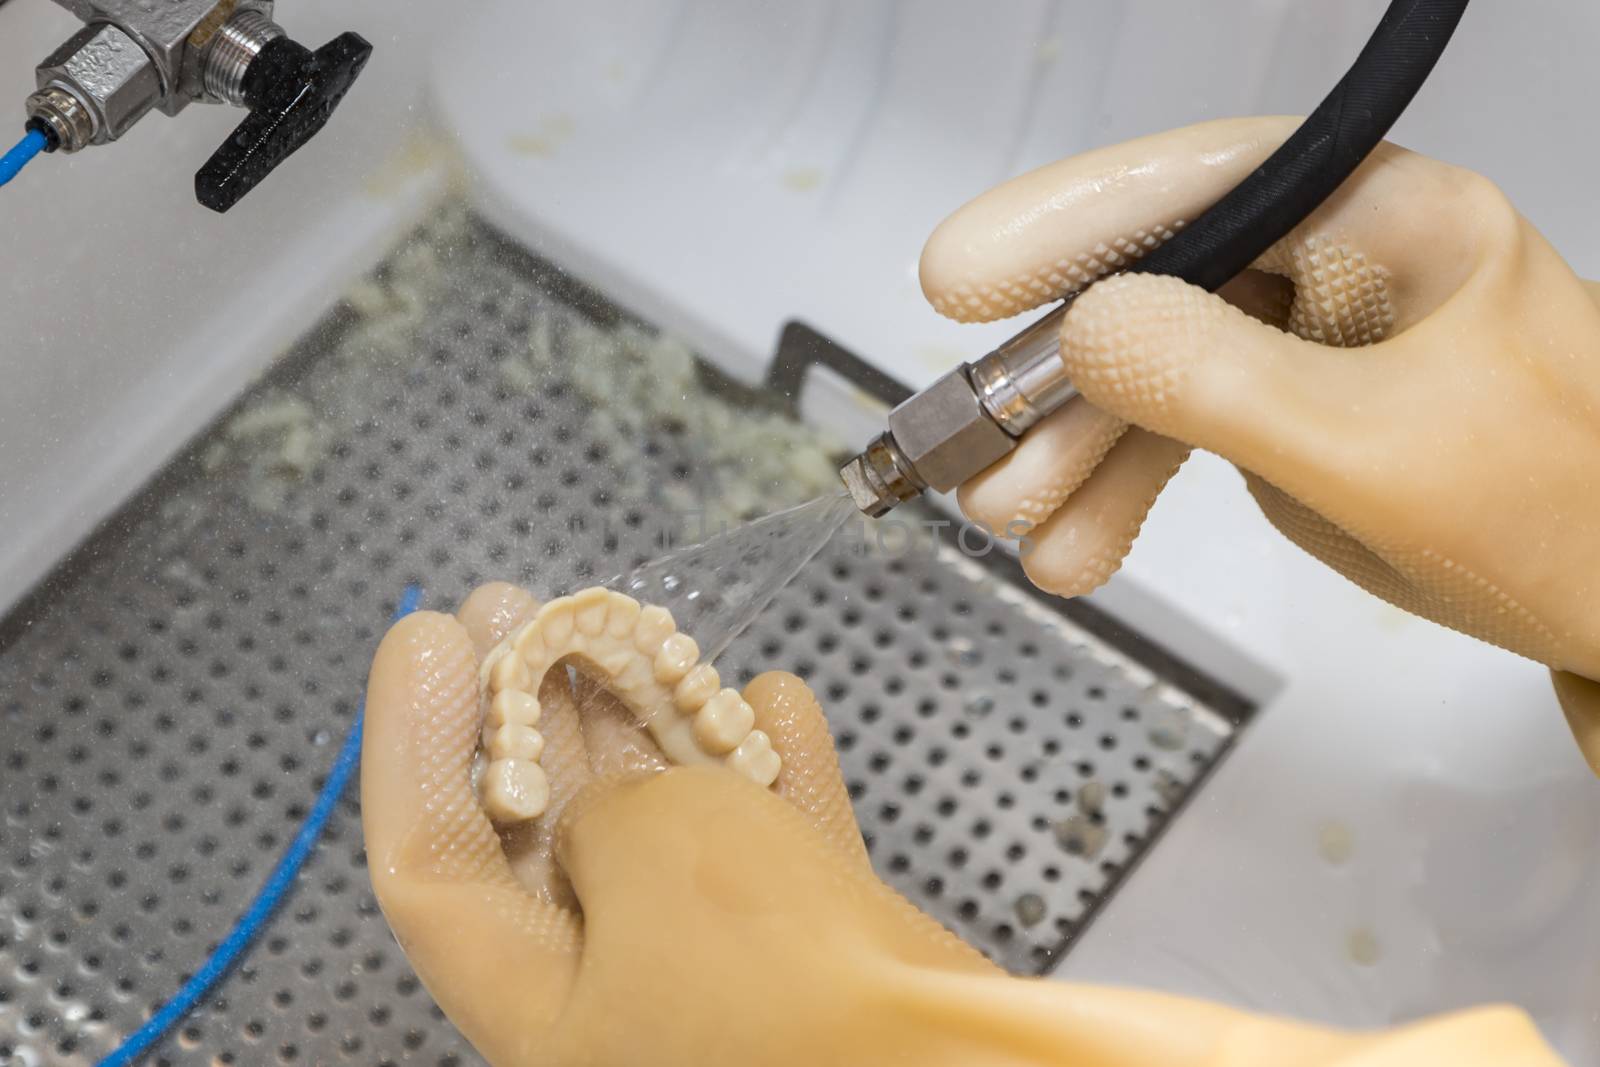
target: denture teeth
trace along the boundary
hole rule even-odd
[[[517,631],[511,641],[511,647],[517,656],[530,663],[541,661],[545,655],[545,646],[544,635],[536,622],[530,621]]]
[[[572,596],[577,631],[587,636],[598,636],[605,632],[610,598],[610,592],[602,588],[594,587],[582,591]]]
[[[474,776],[485,811],[496,823],[507,824],[537,817],[549,806],[550,784],[539,762],[546,742],[536,727],[542,714],[536,688],[549,670],[571,657],[580,669],[604,675],[604,685],[631,710],[671,763],[681,765],[718,762],[765,787],[777,779],[782,763],[766,734],[753,728],[756,714],[735,690],[721,687],[720,675],[711,665],[697,663],[701,652],[693,638],[678,632],[670,611],[597,586],[550,602],[486,656],[480,675],[486,698],[479,751],[474,755]]]
[[[764,788],[775,782],[781,770],[781,759],[772,748],[770,738],[762,730],[752,730],[733,752],[725,758],[725,765]]]
[[[647,692],[654,684],[654,666],[653,659],[648,659],[642,656],[635,655],[624,669],[614,676],[618,690],[632,694],[641,694]]]
[[[620,639],[631,637],[635,632],[642,614],[642,608],[638,601],[624,594],[613,592],[610,596],[610,603],[607,630],[609,636]]]
[[[531,676],[527,665],[521,657],[513,654],[503,654],[493,665],[489,674],[488,685],[491,692],[498,693],[513,690],[527,691],[531,684]]]
[[[675,633],[664,641],[655,657],[654,666],[656,680],[665,685],[674,685],[686,675],[699,656],[698,647],[691,637],[680,633]]]
[[[674,698],[677,708],[686,714],[692,715],[717,693],[720,686],[720,678],[718,672],[708,664],[700,664],[691,669],[677,685],[674,691]]]
[[[575,630],[574,606],[573,597],[559,597],[542,606],[534,620],[534,625],[541,633],[547,648],[558,648],[567,646]]]
[[[483,806],[492,820],[502,823],[524,821],[541,815],[547,808],[550,795],[549,783],[544,771],[537,763],[516,759],[491,760],[485,771],[483,782]]]
[[[508,760],[512,759],[537,762],[544,749],[544,738],[538,731],[529,726],[517,724],[506,724],[494,731],[490,736],[487,748],[490,760]]]
[[[533,728],[539,722],[542,712],[539,700],[528,692],[514,689],[506,689],[496,694],[491,701],[485,719],[485,727],[492,732],[509,723]]]
[[[639,661],[638,653],[631,648],[614,648],[609,651],[592,656],[610,678],[617,679],[634,663]]]
[[[692,719],[676,716],[668,712],[659,717],[658,721],[653,724],[652,734],[661,750],[674,765],[687,766],[711,762],[713,757],[700,746],[695,736]]]
[[[725,688],[706,701],[694,718],[694,733],[701,746],[716,756],[735,751],[749,736],[755,720],[754,709],[732,688]]]
[[[664,642],[676,632],[676,625],[670,613],[666,609],[656,605],[647,605],[642,608],[639,620],[634,632],[635,649],[652,659],[659,652]]]

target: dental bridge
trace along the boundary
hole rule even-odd
[[[1320,205],[1358,167],[1402,113],[1437,62],[1465,10],[1467,0],[1395,0],[1348,72],[1294,134],[1258,169],[1192,223],[1158,246],[1151,237],[1141,246],[1107,251],[1105,269],[1171,275],[1214,291],[1237,275]],[[857,508],[876,518],[927,490],[949,492],[1011,452],[1026,431],[1078,395],[1059,357],[1060,329],[1080,288],[1045,315],[974,363],[964,363],[892,409],[887,429],[840,469],[839,474]]]
[[[477,773],[485,811],[501,826],[539,817],[549,804],[549,783],[539,761],[546,743],[537,729],[542,711],[537,694],[546,672],[571,659],[584,674],[596,677],[631,711],[673,765],[719,763],[765,788],[775,782],[782,764],[765,732],[754,730],[755,712],[736,689],[723,687],[717,669],[701,661],[696,641],[679,630],[670,612],[658,604],[643,605],[627,595],[597,586],[544,603],[533,618],[506,637],[485,659],[480,675],[486,704],[482,734],[484,764]]]
[[[247,109],[249,114],[195,175],[196,199],[210,209],[225,213],[279,165],[321,131],[371,55],[372,46],[356,33],[346,32],[314,51],[294,41],[274,20],[274,0],[56,0],[86,24],[43,60],[36,69],[37,89],[25,102],[27,137],[11,157],[0,185],[38,151],[71,153],[117,141],[154,109],[176,117],[192,103],[225,104]]]

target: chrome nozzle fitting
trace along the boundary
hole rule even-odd
[[[919,495],[926,486],[915,481],[915,472],[904,458],[891,433],[885,432],[877,437],[857,456],[840,468],[839,474],[853,502],[862,513],[875,518],[886,514],[898,504]]]
[[[839,474],[858,510],[877,518],[929,488],[948,492],[1011,452],[1021,434],[1076,395],[1059,357],[1059,331],[1069,300],[973,364],[963,364],[899,405],[888,415],[889,430],[841,468]]]
[[[888,432],[875,439],[862,454],[841,469],[840,475],[860,511],[877,517],[929,488],[942,492],[956,487],[972,470],[981,470],[1014,448],[1014,440],[985,412],[969,376],[970,365],[962,364],[898,406],[888,415]]]

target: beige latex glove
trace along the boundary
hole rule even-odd
[[[1268,519],[1292,541],[1371,592],[1408,611],[1549,665],[1584,755],[1600,771],[1600,687],[1584,679],[1600,678],[1600,314],[1594,294],[1488,180],[1385,143],[1329,201],[1217,297],[1171,278],[1127,274],[1095,284],[1071,308],[1061,334],[1062,358],[1083,395],[1029,433],[1014,453],[961,488],[967,515],[1003,530],[1016,519],[1035,524],[1024,566],[1037,585],[1064,596],[1089,592],[1118,568],[1156,496],[1194,445],[1235,462]],[[923,288],[937,310],[963,321],[986,321],[1031,309],[1127,264],[1219,198],[1285,140],[1298,119],[1262,118],[1211,122],[1095,151],[1024,174],[969,203],[936,229],[922,257]]]
[[[574,696],[556,671],[539,687],[553,804],[544,817],[509,834],[497,834],[479,807],[468,776],[479,729],[478,658],[534,608],[527,593],[496,584],[477,591],[456,617],[422,612],[398,622],[383,641],[372,668],[362,762],[362,808],[371,876],[381,906],[414,968],[445,1012],[492,1064],[603,1067],[790,1067],[1025,1067],[1431,1067],[1554,1067],[1559,1063],[1519,1011],[1487,1008],[1380,1035],[1347,1035],[1162,995],[1007,977],[879,881],[869,867],[822,714],[810,690],[790,674],[764,674],[744,691],[785,765],[772,791],[717,766],[650,771],[662,758],[602,695]]]

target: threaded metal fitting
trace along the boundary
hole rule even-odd
[[[206,47],[202,68],[203,86],[208,96],[238,106],[245,106],[243,83],[247,70],[266,44],[286,34],[267,14],[249,8],[237,13],[219,30]]]
[[[838,473],[857,509],[872,518],[882,517],[900,503],[915,498],[926,488],[910,462],[904,455],[891,433],[883,433],[873,440],[863,452],[841,467]]]
[[[71,154],[92,143],[95,132],[95,122],[92,110],[74,94],[58,86],[48,86],[30,95],[25,102],[26,114],[30,120],[36,120],[49,128],[58,149]]]

